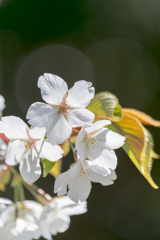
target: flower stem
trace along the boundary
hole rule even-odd
[[[24,202],[22,201],[26,198],[25,197],[23,186],[33,195],[35,199],[39,201],[40,203],[44,205],[48,203],[48,202],[52,200],[52,197],[48,194],[47,194],[41,189],[40,189],[34,184],[28,185],[30,184],[26,183],[14,167],[11,167],[11,170],[14,175],[15,180],[16,182],[13,187],[14,187],[14,200],[15,202],[20,201]]]
[[[19,186],[15,186],[14,189],[14,203],[18,202],[19,200],[18,187]]]
[[[77,153],[74,148],[74,145],[72,144],[70,139],[67,140],[69,141],[73,154],[73,156],[76,163],[78,161],[77,154]]]

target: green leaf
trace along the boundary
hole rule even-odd
[[[112,124],[109,128],[114,131],[117,132],[126,137],[126,140],[124,146],[123,144],[123,148],[129,157],[140,172],[148,181],[151,185],[155,189],[159,187],[154,183],[154,182],[150,174],[152,166],[152,157],[155,156],[157,157],[159,155],[155,155],[153,151],[153,140],[151,135],[147,129],[145,129],[138,119],[131,115],[126,113],[123,113],[123,117],[119,122],[113,123]]]
[[[55,164],[55,166],[51,169],[50,174],[56,178],[61,172],[62,163],[62,159],[59,159]]]
[[[46,159],[43,159],[43,177],[46,177],[50,171],[54,166],[55,164],[55,162],[52,162]]]
[[[112,121],[119,121],[122,117],[122,112],[121,107],[119,104],[119,102],[115,95],[112,94],[108,92],[103,92],[96,94],[94,98],[91,101],[88,107],[89,110],[95,114],[97,118],[101,119],[106,118]]]
[[[20,179],[19,176],[14,175],[10,184],[11,187],[13,188],[18,187],[20,183]]]

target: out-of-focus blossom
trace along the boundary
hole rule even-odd
[[[48,203],[45,207],[40,219],[40,223],[41,233],[43,237],[49,240],[53,239],[52,238],[52,235],[56,235],[58,232],[62,232],[66,231],[69,227],[70,223],[70,216],[72,215],[76,215],[85,213],[87,210],[86,206],[86,202],[75,204],[70,198],[66,196],[61,196],[63,197],[58,197],[54,198],[52,202]]]
[[[86,202],[76,204],[72,201],[66,196],[62,197],[57,197],[55,198],[45,206],[42,205],[34,201],[28,201],[18,202],[15,204],[11,201],[7,199],[0,198],[0,235],[1,239],[6,240],[27,240],[38,239],[42,236],[48,240],[52,240],[52,235],[56,235],[59,232],[63,232],[67,230],[70,224],[70,216],[85,213],[87,210],[86,206]]]
[[[113,184],[113,180],[117,179],[116,178],[116,174],[113,170],[108,172],[108,174],[106,173],[106,169],[97,163],[93,163],[93,161],[87,160],[85,160],[83,164],[85,166],[85,170],[83,167],[79,158],[78,162],[67,171],[59,175],[56,179],[54,188],[54,192],[59,196],[66,194],[76,203],[80,201],[82,202],[86,200],[88,197],[90,193],[91,189],[91,181],[94,182],[98,182],[105,186],[108,185]],[[68,194],[67,192],[67,185],[68,187]]]
[[[4,198],[0,198],[0,213],[3,212],[1,211],[5,209],[7,205],[9,205],[13,203],[11,200]]]
[[[38,86],[41,90],[41,94],[44,101],[48,104],[37,102],[32,104],[29,109],[27,115],[27,119],[29,119],[29,123],[34,126],[41,127],[47,126],[47,136],[48,140],[53,144],[58,144],[62,143],[67,139],[68,139],[72,131],[72,127],[76,127],[81,126],[84,124],[89,124],[93,122],[94,118],[94,114],[88,110],[86,108],[94,96],[94,88],[92,87],[92,83],[82,80],[76,82],[72,88],[68,90],[68,87],[65,81],[61,78],[55,75],[51,74],[44,74],[44,76],[41,76],[38,81]]]
[[[8,117],[3,117],[0,123],[0,132],[5,134],[11,141],[9,143],[7,152],[6,157],[6,163],[9,165],[14,165],[20,163],[19,169],[22,176],[25,181],[29,183],[36,181],[40,177],[41,173],[40,158],[45,158],[53,162],[59,160],[62,156],[63,150],[57,145],[53,145],[44,139],[46,130],[45,128],[40,128],[34,127],[28,128],[24,121],[19,118],[14,116]]]
[[[13,203],[11,200],[4,198],[0,198],[0,215],[1,213],[4,209],[5,209],[7,205],[9,205]],[[3,223],[0,217],[0,227],[4,226],[3,225]]]
[[[77,137],[76,141],[75,148],[78,153],[80,157],[83,168],[85,169],[85,167],[84,160],[87,159],[91,160],[90,165],[89,164],[91,170],[95,166],[100,166],[106,170],[106,174],[110,174],[111,170],[115,169],[117,165],[117,157],[113,149],[115,149],[119,148],[124,144],[125,138],[119,134],[116,133],[104,127],[105,126],[112,123],[108,120],[102,120],[94,123],[90,125],[83,125]]]
[[[9,207],[8,205],[2,212],[1,210],[0,219],[1,223],[0,228],[0,233],[1,239],[6,240],[27,240],[38,239],[40,236],[40,232],[38,222],[43,210],[43,206],[34,201],[24,201],[23,203],[19,202],[15,204],[11,203]]]

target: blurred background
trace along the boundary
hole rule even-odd
[[[154,0],[124,0],[118,1],[112,0],[20,0],[0,0],[0,92],[6,99],[6,108],[3,115],[16,115],[25,120],[27,109],[33,102],[42,101],[37,84],[38,77],[44,73],[53,73],[62,77],[71,87],[75,81],[84,79],[93,83],[97,92],[104,91],[109,91],[117,96],[120,102],[121,106],[133,108],[143,111],[156,119],[160,119],[160,1]],[[69,239],[84,240],[123,240],[127,239],[152,240],[160,240],[160,190],[153,189],[141,175],[121,148],[116,152],[118,156],[117,179],[112,186],[104,187],[99,184],[92,184],[92,190],[88,200],[88,212],[83,215],[71,217],[71,227],[64,233],[54,236],[55,240]],[[35,183],[47,192],[54,196],[53,191],[54,180],[50,175],[46,178],[42,178]],[[160,160],[155,160],[153,165],[152,176],[156,184],[160,186]],[[149,127],[155,141],[155,151],[160,154],[160,129]],[[66,171],[74,159],[70,153],[64,160],[63,171]],[[9,187],[6,193],[0,192],[0,196],[12,198],[12,191]]]

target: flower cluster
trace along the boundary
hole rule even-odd
[[[83,80],[77,81],[70,90],[65,81],[61,78],[52,74],[45,74],[39,78],[38,83],[44,103],[38,102],[34,103],[29,107],[26,118],[31,126],[28,126],[21,118],[14,116],[6,116],[1,118],[0,125],[0,156],[3,160],[0,165],[2,169],[6,167],[13,174],[13,179],[11,184],[15,192],[15,196],[14,203],[7,200],[0,199],[0,235],[5,240],[13,239],[17,240],[22,239],[26,240],[37,239],[41,236],[49,240],[58,232],[63,232],[68,228],[70,221],[69,215],[80,214],[86,212],[86,202],[91,190],[91,182],[98,182],[105,186],[112,184],[116,178],[115,170],[117,165],[117,157],[114,150],[121,147],[124,143],[125,137],[106,128],[111,123],[108,119],[96,121],[94,113],[86,108],[94,97],[95,90],[91,83]],[[44,162],[50,163],[48,173],[57,161],[64,156],[63,145],[68,142],[73,152],[74,161],[67,172],[59,174],[55,181],[54,191],[59,196],[46,202],[46,197],[39,193],[38,189],[33,183],[42,175],[42,164],[44,173]],[[25,200],[25,195],[22,187],[26,187],[38,201],[40,201],[43,205],[33,201]],[[13,166],[19,164],[20,175]],[[74,143],[71,139],[73,135],[76,137]],[[65,194],[69,195],[65,197],[59,197]],[[2,111],[4,107],[4,100],[3,105],[0,109]]]
[[[30,201],[26,200],[22,202],[18,202],[14,203],[7,199],[0,198],[0,235],[1,239],[6,240],[19,240],[23,239],[26,240],[39,239],[41,236],[48,240],[52,240],[52,235],[56,235],[59,232],[63,232],[68,229],[70,222],[70,216],[73,215],[81,214],[86,212],[86,202],[76,204],[72,201],[66,196],[58,198],[58,197],[52,199],[49,203],[44,206],[34,201]]]
[[[45,74],[38,79],[38,87],[40,88],[42,97],[46,103],[35,102],[29,107],[26,118],[31,125],[30,129],[23,120],[18,117],[12,116],[6,117],[2,117],[0,124],[0,133],[3,133],[10,140],[6,156],[6,163],[9,165],[15,165],[19,163],[19,170],[24,180],[29,183],[33,183],[40,177],[41,173],[40,159],[45,159],[54,162],[62,158],[63,151],[58,144],[62,144],[68,139],[75,128],[80,127],[81,129],[77,136],[75,144],[74,154],[76,163],[72,165],[68,171],[59,175],[55,182],[55,191],[60,195],[66,194],[68,184],[69,190],[68,195],[74,202],[85,201],[89,194],[91,189],[91,181],[95,182],[99,182],[104,185],[112,184],[116,177],[114,170],[117,165],[117,159],[114,150],[124,145],[125,137],[113,132],[105,127],[112,122],[108,120],[101,120],[93,123],[95,115],[86,108],[94,96],[95,91],[91,83],[83,80],[76,82],[72,88],[68,90],[66,82],[61,78],[52,74]]]

